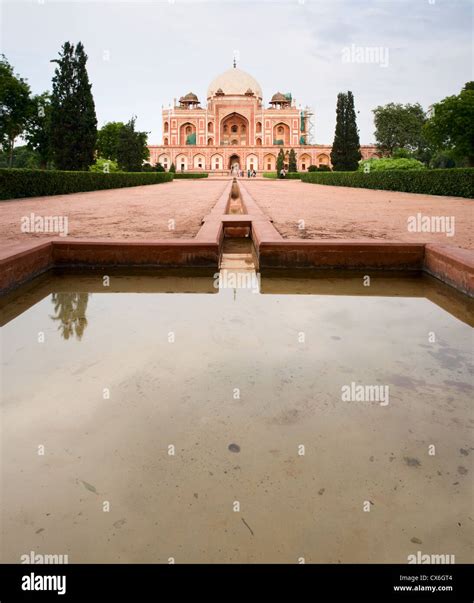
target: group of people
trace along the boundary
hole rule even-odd
[[[232,174],[235,176],[240,177],[244,177],[245,175],[245,171],[239,168],[234,166],[232,169]],[[257,173],[255,169],[250,169],[250,167],[247,171],[247,177],[249,178],[258,176],[257,175]]]

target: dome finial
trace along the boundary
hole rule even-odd
[[[236,68],[237,64],[236,58],[234,55],[233,62],[233,67]]]

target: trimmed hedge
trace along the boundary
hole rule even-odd
[[[358,170],[366,173],[366,166],[368,166],[368,171],[403,170],[424,170],[428,167],[423,163],[413,158],[403,158],[383,157],[381,158],[372,158],[365,160],[359,162]]]
[[[0,200],[38,196],[46,196],[98,190],[119,188],[153,184],[171,181],[174,174],[157,172],[152,173],[136,172],[99,173],[80,171],[38,170],[8,168],[9,169],[0,169]]]
[[[202,178],[206,178],[208,177],[208,173],[200,172],[196,173],[190,172],[177,172],[175,173],[174,174],[174,179],[191,179]]]
[[[334,186],[341,186],[395,191],[447,196],[454,196],[470,198],[474,198],[474,168],[460,168],[458,169],[440,169],[413,171],[401,170],[375,171],[370,173],[356,172],[318,172],[306,173],[300,177],[303,182]]]

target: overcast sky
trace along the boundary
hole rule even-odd
[[[89,57],[88,66],[99,124],[114,120],[125,121],[137,114],[137,128],[150,132],[149,143],[161,144],[161,108],[189,91],[195,92],[204,104],[208,84],[217,74],[231,67],[234,50],[240,53],[239,67],[254,76],[262,87],[265,101],[276,91],[291,92],[298,103],[312,107],[315,113],[315,143],[333,143],[336,95],[340,91],[352,90],[355,97],[361,143],[374,142],[372,108],[390,102],[420,102],[425,108],[445,96],[458,93],[466,81],[473,80],[473,2],[469,0],[190,0],[107,1],[83,0],[3,0],[1,8],[1,50],[20,75],[28,79],[34,93],[50,90],[54,67],[49,61],[56,57],[62,43],[82,41]],[[370,58],[364,53],[373,48],[381,49],[378,63],[355,61]]]

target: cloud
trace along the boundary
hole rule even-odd
[[[260,81],[266,100],[277,90],[291,91],[299,103],[313,107],[316,117],[316,143],[331,143],[334,134],[336,96],[339,91],[351,89],[355,95],[362,143],[373,142],[372,108],[387,102],[419,102],[425,107],[446,95],[456,93],[472,76],[472,2],[466,0],[384,0],[325,0],[251,1],[217,2],[176,0],[174,4],[166,1],[45,1],[42,5],[36,0],[31,2],[4,2],[1,33],[2,51],[22,76],[27,77],[35,93],[50,89],[53,66],[49,61],[55,58],[62,42],[82,40],[89,56],[88,66],[100,124],[113,120],[126,120],[136,114],[138,128],[150,132],[149,142],[161,143],[161,108],[186,92],[193,91],[204,101],[208,84],[217,74],[231,67],[234,49],[240,51],[240,66]],[[388,48],[390,65],[347,63],[342,62],[342,50],[350,45]]]

